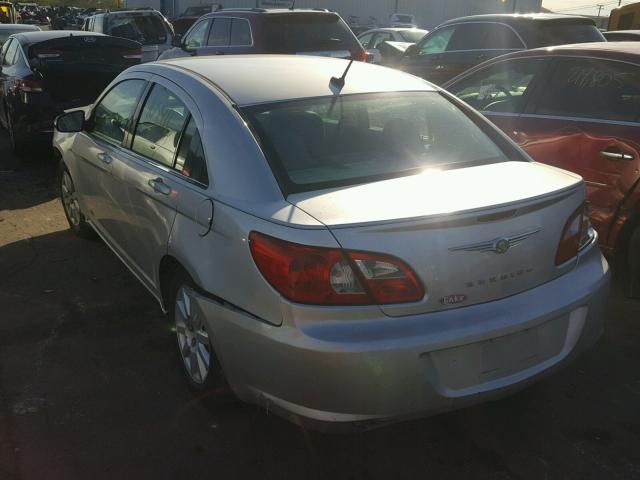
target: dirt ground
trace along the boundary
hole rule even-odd
[[[227,396],[195,399],[189,393],[174,353],[171,332],[157,304],[102,242],[77,239],[70,234],[55,190],[56,167],[46,153],[35,153],[21,163],[10,154],[4,134],[0,134],[0,480],[25,479],[179,479],[194,478],[415,479],[640,479],[640,301],[625,300],[616,287],[611,297],[606,334],[600,343],[569,367],[513,397],[440,416],[356,434],[331,435],[308,432],[259,409],[231,402]]]

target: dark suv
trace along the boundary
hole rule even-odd
[[[470,68],[490,58],[513,51],[557,45],[606,41],[592,19],[573,15],[539,14],[518,15],[512,14],[499,14],[495,15],[479,15],[453,19],[442,24],[428,34],[417,44],[408,48],[398,67],[403,70],[426,79],[435,84],[441,84]]]
[[[162,54],[161,59],[200,55],[239,54],[297,54],[320,55],[366,61],[366,52],[350,29],[338,14],[327,10],[279,9],[224,9],[201,17],[184,36],[175,36],[175,47]]]

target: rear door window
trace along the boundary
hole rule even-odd
[[[191,117],[183,133],[175,165],[175,169],[184,176],[196,181],[203,185],[209,185],[208,176],[205,156],[200,134],[193,118]]]
[[[530,48],[537,47],[560,45],[576,43],[601,42],[606,40],[602,34],[595,25],[575,24],[566,24],[558,22],[553,22],[549,23],[543,23],[539,28],[537,45],[531,45]]]
[[[189,113],[183,102],[173,93],[161,85],[155,84],[144,105],[136,128],[132,146],[132,150],[165,166],[172,167],[182,131]]]
[[[232,19],[231,27],[230,42],[230,46],[249,46],[253,44],[250,25],[248,21],[243,19]]]
[[[444,27],[436,31],[432,34],[427,35],[420,43],[418,47],[420,54],[440,54],[447,50],[452,36],[457,28],[452,26],[450,27]]]
[[[231,19],[227,18],[215,18],[209,34],[207,46],[225,47],[229,46],[230,40]]]
[[[126,80],[118,84],[107,93],[94,109],[93,120],[93,127],[90,132],[100,139],[117,145],[121,145],[124,139],[126,133],[131,131],[133,123],[133,116],[147,82],[143,80],[135,79],[130,80]]]
[[[546,59],[520,59],[522,60],[505,61],[494,64],[472,74],[450,86],[449,91],[475,108],[482,111],[518,113],[522,113],[535,80],[540,77],[547,63]]]
[[[533,113],[540,115],[597,119],[605,120],[637,122],[640,118],[640,67],[620,62],[596,59],[581,59],[562,58],[556,60],[555,68],[547,84],[541,89],[542,93],[536,97]]]
[[[525,45],[513,30],[506,25],[496,23],[494,24],[489,24],[490,28],[485,39],[483,48],[488,49],[503,49],[507,50],[518,49],[524,49]]]
[[[210,20],[204,20],[197,23],[190,31],[186,37],[184,41],[185,46],[190,49],[200,48],[206,45],[209,31],[210,24]]]

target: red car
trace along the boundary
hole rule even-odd
[[[534,160],[563,168],[580,174],[585,179],[592,222],[599,235],[602,250],[609,259],[621,258],[628,267],[630,295],[640,297],[640,45],[636,42],[618,42],[561,46],[517,52],[493,59],[469,70],[445,84],[444,88],[484,114],[527,152]]]

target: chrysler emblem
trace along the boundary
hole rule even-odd
[[[511,246],[510,241],[506,238],[501,238],[496,240],[495,239],[493,246],[493,251],[498,254],[503,254],[507,252],[510,248]]]
[[[506,237],[499,237],[492,240],[455,247],[448,248],[451,251],[461,251],[484,252],[493,252],[497,254],[504,254],[512,248],[518,245],[530,237],[541,231],[542,229],[538,227],[521,233]]]

